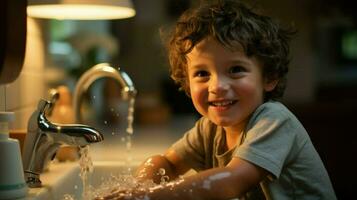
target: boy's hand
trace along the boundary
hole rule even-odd
[[[103,197],[97,197],[93,200],[117,200],[124,199],[126,195],[124,194],[126,193],[120,193],[116,192],[118,193],[113,193]]]
[[[129,198],[129,193],[126,191],[115,191],[117,192],[113,192],[108,195],[101,197],[97,197],[93,200],[114,200],[129,199],[128,196]]]
[[[93,200],[128,200],[140,198],[143,198],[145,194],[145,192],[133,189],[131,190],[114,190],[109,194],[105,196],[101,197],[97,197]]]

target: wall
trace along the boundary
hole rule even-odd
[[[15,121],[9,127],[13,129],[27,129],[27,122],[29,117],[36,107],[38,100],[44,97],[44,60],[45,62],[43,39],[42,33],[38,22],[28,18],[28,22],[26,50],[25,56],[24,65],[19,77],[12,83],[0,87],[0,94],[1,98],[0,105],[1,110],[11,111],[15,113]]]

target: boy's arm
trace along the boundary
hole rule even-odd
[[[233,158],[227,166],[225,167],[209,169],[188,177],[186,177],[182,180],[174,181],[164,185],[159,185],[153,189],[148,193],[137,192],[133,191],[133,195],[129,197],[125,195],[125,193],[121,192],[98,199],[105,199],[109,200],[114,199],[132,199],[146,197],[155,200],[179,200],[186,199],[184,200],[215,199],[229,199],[242,196],[244,194],[251,188],[255,186],[268,175],[267,171],[249,162],[239,158]],[[186,172],[189,168],[183,164],[181,164],[180,159],[174,151],[169,151],[163,156],[153,157],[152,162],[159,167],[155,167],[150,169],[157,172],[160,167],[166,167],[171,170],[167,170],[172,178],[177,177],[178,173]],[[169,168],[165,165],[170,163]],[[172,165],[176,167],[172,169]]]
[[[151,193],[147,194],[150,199],[161,200],[169,199],[173,200],[186,199],[188,200],[193,199],[195,200],[200,199],[228,199],[238,197],[246,193],[251,188],[259,183],[268,173],[268,172],[259,167],[258,167],[251,163],[239,158],[233,158],[229,164],[225,167],[206,170],[189,177],[187,177],[182,181],[178,183],[173,183],[166,186],[159,186],[155,189]]]
[[[170,181],[176,179],[178,176],[183,174],[189,170],[190,168],[183,162],[181,160],[178,156],[173,150],[169,149],[165,154],[166,155],[158,155],[152,156],[145,161],[144,163],[139,166],[136,172],[135,176],[140,180],[152,179],[154,183],[155,183],[159,184],[163,175],[162,173],[162,169],[164,169],[165,174],[164,175],[168,176]]]

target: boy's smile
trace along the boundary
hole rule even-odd
[[[242,131],[249,117],[259,105],[263,103],[263,97],[264,91],[272,90],[269,84],[265,84],[262,74],[262,67],[256,58],[246,56],[242,49],[233,52],[224,47],[213,38],[207,38],[196,45],[193,49],[187,56],[187,60],[190,91],[193,103],[198,112],[202,115],[209,118],[215,124],[228,128],[232,128],[237,131]]]
[[[209,105],[215,107],[217,108],[215,109],[228,109],[229,107],[237,102],[237,100],[219,100],[217,101],[213,101],[209,102]]]

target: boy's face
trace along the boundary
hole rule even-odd
[[[265,83],[262,74],[262,66],[255,57],[250,58],[246,56],[243,50],[232,52],[225,48],[214,39],[208,38],[196,45],[193,49],[187,56],[188,72],[190,93],[194,106],[200,114],[207,117],[215,124],[226,127],[235,128],[241,132],[247,121],[256,108],[263,103],[263,92],[273,90],[276,84],[271,84]]]

